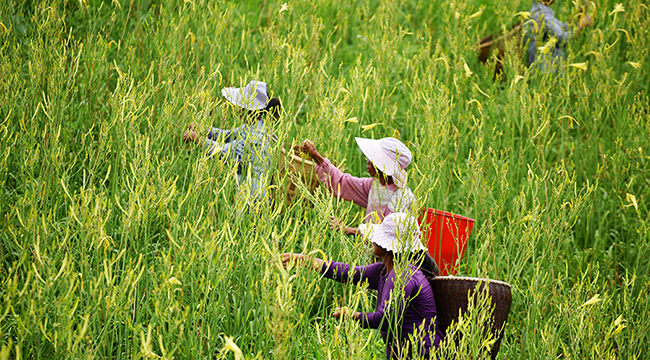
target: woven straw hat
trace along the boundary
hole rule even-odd
[[[238,106],[248,110],[260,110],[265,108],[268,102],[267,85],[265,82],[254,80],[244,87],[240,88],[229,87],[222,89],[222,95],[230,102]]]
[[[406,187],[407,175],[405,168],[412,162],[412,154],[406,146],[399,140],[391,137],[379,139],[379,140],[355,137],[355,139],[359,147],[367,158],[373,163],[376,168],[388,176],[392,176],[395,183],[398,187],[402,188]]]
[[[363,236],[384,249],[396,253],[417,251],[426,249],[420,241],[421,233],[418,223],[414,217],[405,213],[392,213],[385,217],[381,224],[361,224],[359,228]]]

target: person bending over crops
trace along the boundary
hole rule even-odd
[[[326,184],[330,192],[339,198],[350,201],[366,209],[365,223],[379,223],[388,215],[395,212],[403,212],[408,213],[412,211],[416,199],[412,192],[407,185],[407,175],[405,169],[411,162],[412,155],[408,148],[400,141],[394,138],[385,138],[377,140],[356,137],[355,139],[358,145],[367,158],[367,170],[371,177],[367,178],[358,178],[342,172],[333,165],[327,158],[323,158],[317,151],[314,143],[309,140],[304,140],[301,150],[309,155],[317,164],[314,169],[320,181]],[[342,225],[338,218],[332,217],[331,225],[333,229],[339,230],[342,226],[346,234],[360,235],[360,229]]]
[[[183,137],[184,142],[193,142],[204,145],[208,156],[218,156],[223,159],[234,161],[237,165],[238,184],[241,184],[241,176],[250,174],[250,188],[253,199],[261,199],[265,196],[268,172],[270,161],[268,153],[271,137],[266,125],[266,119],[269,115],[276,119],[279,118],[282,108],[280,100],[276,98],[268,99],[266,83],[254,80],[242,88],[222,88],[222,95],[231,103],[239,107],[241,117],[244,121],[243,125],[234,129],[226,129],[212,128],[204,139],[196,133],[197,126],[191,122],[188,130],[184,132]]]
[[[533,1],[531,9],[527,14],[530,18],[523,23],[525,52],[525,60],[528,66],[537,63],[542,72],[555,72],[560,64],[565,58],[565,49],[572,33],[567,24],[555,18],[555,12],[549,7],[555,0]],[[519,21],[508,33],[496,38],[494,34],[485,37],[479,41],[479,60],[485,64],[488,60],[491,48],[496,46],[497,51],[494,77],[502,73],[505,50],[504,41],[520,33],[522,26]],[[578,31],[591,24],[592,20],[583,9],[578,15]]]
[[[332,316],[359,322],[361,327],[380,329],[382,337],[386,344],[386,359],[405,359],[416,353],[427,358],[432,348],[437,348],[444,335],[438,326],[436,302],[429,282],[422,269],[432,272],[434,264],[427,262],[424,247],[420,240],[421,233],[415,217],[402,213],[393,213],[385,217],[381,224],[363,224],[360,228],[362,233],[371,240],[374,248],[373,255],[382,262],[352,268],[349,264],[318,259],[303,254],[287,253],[282,255],[282,260],[285,267],[293,263],[297,263],[321,272],[324,276],[340,282],[357,284],[367,282],[369,288],[377,290],[376,311],[367,313],[357,312],[346,307],[337,308]]]
[[[526,53],[526,59],[529,66],[538,60],[540,69],[544,72],[555,72],[560,63],[565,59],[565,48],[572,33],[567,24],[555,18],[555,13],[550,7],[554,2],[554,0],[542,0],[540,1],[533,1],[530,13],[530,19],[524,23],[525,35],[524,41],[527,42]],[[591,18],[587,15],[580,13],[578,21],[578,31],[591,24]],[[541,59],[538,51],[542,54]]]

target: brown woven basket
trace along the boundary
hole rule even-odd
[[[505,42],[514,38],[518,38],[521,34],[522,26],[521,22],[517,22],[510,28],[508,32],[499,36],[495,38],[493,34],[487,36],[479,40],[478,47],[478,56],[480,61],[484,63],[488,60],[490,52],[493,47],[499,51],[501,57],[505,50]]]
[[[518,22],[512,26],[507,33],[501,35],[495,38],[494,34],[489,35],[479,40],[477,47],[478,48],[477,52],[479,60],[483,63],[487,62],[490,56],[491,50],[494,48],[497,53],[497,58],[494,75],[495,77],[502,73],[503,65],[503,60],[506,49],[506,41],[510,41],[514,39],[517,44],[521,43],[522,26],[521,22]],[[514,51],[521,52],[521,48],[516,48]],[[508,50],[513,52],[513,48]]]
[[[294,176],[287,176],[287,180],[285,182],[285,200],[287,204],[291,204],[296,199],[299,194],[296,184],[296,176],[306,186],[309,191],[313,193],[320,183],[318,178],[313,169],[314,162],[300,156],[300,148],[296,145],[288,155],[286,149],[282,149],[282,155],[288,165],[288,170]]]
[[[512,301],[511,288],[508,283],[494,280],[463,277],[445,276],[433,278],[430,282],[432,286],[436,302],[438,314],[438,324],[445,333],[451,323],[458,320],[459,310],[467,311],[468,305],[468,296],[470,292],[476,291],[479,284],[478,291],[484,291],[489,288],[489,295],[491,299],[491,304],[494,308],[492,315],[493,322],[491,331],[497,340],[492,347],[491,356],[492,360],[496,358],[505,329],[504,324],[506,323]]]

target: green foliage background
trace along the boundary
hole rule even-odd
[[[650,10],[644,1],[559,2],[553,6],[559,19],[570,20],[585,6],[595,24],[572,37],[566,62],[555,76],[524,67],[513,43],[506,55],[503,81],[492,80],[493,65],[483,65],[476,59],[476,41],[486,34],[503,32],[530,8],[531,1],[288,1],[24,1],[0,0],[0,308],[0,358],[134,358],[145,357],[216,358],[237,356],[225,340],[230,336],[247,358],[383,358],[380,334],[330,317],[332,307],[347,304],[366,311],[374,307],[366,292],[353,286],[343,287],[302,269],[283,270],[276,261],[278,253],[322,250],[321,256],[358,264],[370,261],[359,241],[329,230],[329,214],[356,222],[360,209],[330,198],[321,191],[296,205],[254,208],[235,187],[233,167],[204,157],[201,148],[184,145],[180,136],[189,122],[228,128],[239,124],[234,112],[224,104],[219,89],[258,79],[269,82],[271,95],[282,99],[286,111],[274,129],[280,140],[276,147],[276,179],[281,179],[279,148],[310,137],[322,152],[356,175],[364,174],[365,162],[352,137],[400,136],[415,153],[409,184],[424,205],[477,219],[459,275],[505,280],[512,285],[513,303],[500,358],[648,358],[650,233],[648,218],[650,131],[649,78]],[[474,359],[482,343],[479,330],[465,340],[474,345],[456,355]]]

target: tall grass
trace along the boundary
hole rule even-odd
[[[648,221],[650,131],[648,6],[638,1],[586,3],[595,24],[572,38],[565,64],[556,75],[525,68],[515,50],[506,54],[503,81],[493,81],[493,65],[483,66],[476,58],[474,45],[484,34],[502,31],[520,18],[531,2],[355,1],[320,0],[277,1],[0,1],[0,209],[2,216],[0,231],[0,358],[232,358],[238,348],[246,358],[383,358],[384,346],[378,333],[330,317],[333,307],[347,305],[366,311],[374,308],[372,296],[358,287],[338,285],[304,269],[283,269],[276,260],[282,251],[307,252],[360,265],[371,260],[360,241],[328,230],[329,214],[358,222],[359,208],[330,198],[322,190],[289,206],[279,199],[274,207],[251,203],[244,188],[236,188],[234,167],[205,157],[201,149],[183,144],[180,136],[188,123],[229,128],[240,121],[220,96],[220,89],[258,79],[269,82],[271,95],[281,98],[285,112],[273,128],[280,140],[273,147],[275,186],[283,184],[279,148],[310,137],[325,154],[359,176],[366,164],[352,137],[399,136],[416,154],[409,172],[411,186],[422,205],[470,216],[477,221],[459,274],[503,280],[513,285],[513,304],[500,353],[501,358],[648,358],[650,231]],[[469,358],[484,356],[480,312],[457,330],[466,333],[464,345],[447,344],[442,352]],[[583,4],[565,2],[554,5],[558,18],[570,19]]]

